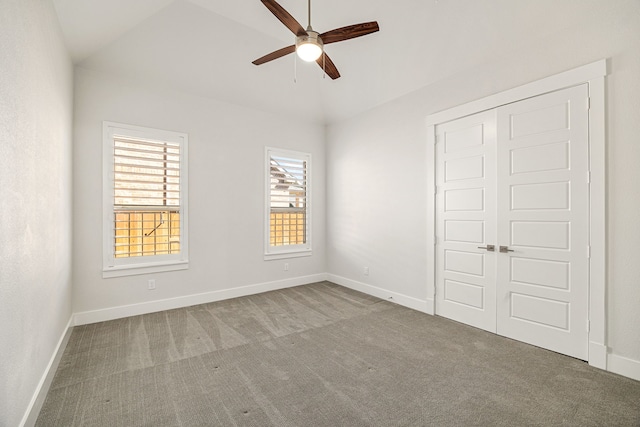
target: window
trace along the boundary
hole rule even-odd
[[[182,269],[187,268],[187,176],[186,172],[187,158],[187,134],[104,122],[104,256],[103,277],[110,277]]]
[[[310,234],[311,226],[310,210],[311,200],[311,159],[310,154],[266,148],[266,208],[265,239],[265,259],[272,259],[311,255],[311,238]]]

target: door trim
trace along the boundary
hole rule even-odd
[[[589,348],[588,361],[590,365],[602,369],[607,369],[606,322],[606,257],[605,148],[605,77],[607,73],[607,60],[604,59],[496,94],[439,112],[428,115],[426,119],[427,131],[427,173],[427,272],[427,300],[430,314],[435,314],[435,259],[436,205],[435,148],[436,142],[435,129],[436,125],[511,103],[547,93],[586,83],[588,84],[590,104],[589,115],[589,133],[590,201],[589,212],[590,220],[589,229],[591,250],[589,264],[589,326]]]

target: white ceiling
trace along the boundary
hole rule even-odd
[[[606,0],[312,0],[312,25],[319,33],[351,24],[378,20],[381,32],[356,39],[329,45],[325,48],[343,76],[339,79],[323,78],[322,71],[316,64],[297,62],[297,83],[294,83],[294,54],[257,67],[250,62],[270,52],[293,43],[293,35],[257,0],[53,0],[71,56],[78,65],[199,95],[276,113],[310,118],[323,124],[344,119],[427,85],[522,49],[536,40],[572,27],[579,28],[597,19],[604,13],[613,13],[617,3]],[[306,0],[279,0],[281,4],[306,28]],[[636,0],[617,0],[619,7],[623,2]]]

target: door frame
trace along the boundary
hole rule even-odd
[[[588,328],[588,364],[601,369],[607,369],[606,322],[606,207],[605,192],[606,188],[605,123],[605,78],[607,74],[607,60],[603,59],[598,61],[502,92],[439,112],[428,115],[426,119],[427,131],[427,182],[427,272],[427,305],[431,314],[435,314],[436,240],[436,188],[435,165],[436,125],[511,103],[563,89],[583,84],[588,84],[589,98],[589,180],[590,184],[589,199],[589,243],[590,247],[589,268],[589,324],[584,326]]]

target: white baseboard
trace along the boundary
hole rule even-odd
[[[250,295],[327,280],[327,275],[324,273],[312,275],[233,288],[160,300],[146,302],[91,311],[74,313],[74,325],[81,325],[162,311],[218,301]]]
[[[607,362],[607,370],[614,373],[636,380],[640,381],[640,361],[635,360],[627,358],[614,354],[609,354]]]
[[[383,299],[419,311],[429,314],[433,314],[433,302],[429,302],[428,300],[422,300],[402,294],[387,290],[332,274],[328,274],[326,280],[330,281],[339,285]]]
[[[607,347],[602,344],[594,342],[589,342],[588,362],[590,366],[605,370],[607,369]]]
[[[20,424],[20,427],[31,427],[35,425],[38,416],[43,405],[56,372],[61,358],[69,340],[72,331],[73,321],[73,314],[69,320],[62,334],[47,366],[40,380],[25,414]]]

